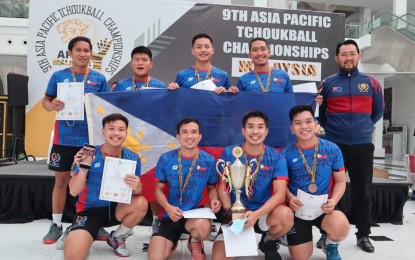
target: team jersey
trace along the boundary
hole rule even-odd
[[[132,84],[133,77],[130,77],[119,81],[116,85],[113,90],[113,92],[120,91],[129,91],[134,90],[132,86],[133,82]],[[155,88],[167,88],[165,84],[161,81],[155,78],[151,77],[149,83],[146,87]],[[139,89],[146,85],[146,81],[135,81],[135,85],[137,89]]]
[[[175,81],[179,86],[180,87],[189,88],[198,83],[198,78],[197,80],[196,72],[193,66],[191,66],[186,69],[179,72],[177,76]],[[211,78],[217,87],[223,86],[226,90],[227,89],[231,86],[230,79],[228,73],[216,67],[212,67],[210,78],[210,80]],[[199,76],[201,81],[205,80],[208,71],[206,70],[199,70]]]
[[[257,176],[252,186],[253,194],[251,198],[248,198],[245,191],[245,185],[242,187],[241,200],[245,207],[249,210],[253,211],[259,209],[272,196],[273,180],[288,180],[288,175],[285,157],[279,152],[273,148],[266,145],[264,145],[265,151]],[[226,147],[222,153],[221,158],[226,162],[233,164],[236,159],[232,154],[232,149],[237,145],[231,145],[233,146]],[[258,162],[260,156],[254,156],[247,154],[247,159],[248,163],[254,160]],[[232,187],[231,198],[231,202],[235,203],[235,193]],[[246,165],[244,154],[239,159],[242,163]],[[252,166],[251,175],[254,171],[256,166]],[[243,147],[243,145],[239,145],[237,146]]]
[[[344,167],[343,157],[341,151],[337,145],[329,141],[319,138],[318,140],[319,144],[318,155],[316,170],[316,179],[317,191],[312,195],[319,195],[328,194],[330,198],[331,196],[333,184],[333,173],[343,171]],[[292,194],[296,196],[297,194],[297,190],[300,189],[309,194],[308,187],[311,182],[311,177],[304,165],[302,158],[299,153],[295,141],[286,146],[283,150],[283,154],[285,155],[287,163],[289,176],[289,189]],[[311,169],[314,156],[314,146],[307,149],[303,149],[302,151]]]
[[[89,209],[109,206],[111,202],[104,200],[99,199],[104,167],[104,157],[101,150],[101,146],[96,146],[94,153],[95,158],[92,163],[90,168],[87,173],[87,178],[85,186],[83,190],[79,195],[78,200],[76,204],[76,212],[81,212]],[[137,162],[136,166],[135,173],[131,173],[137,176],[141,176],[141,162],[139,157],[135,152],[123,147],[121,157],[123,159],[135,161]],[[74,176],[77,176],[79,172],[79,168],[77,166],[74,172]]]
[[[202,195],[207,185],[216,185],[218,178],[215,168],[215,160],[213,156],[199,149],[199,156],[195,166],[193,169],[191,177],[186,188],[184,189],[182,197],[182,205],[180,202],[180,187],[179,178],[178,149],[176,149],[162,154],[158,161],[155,172],[156,182],[167,184],[169,188],[167,197],[169,204],[179,208],[184,211],[201,207]],[[194,158],[182,157],[182,183],[184,184],[193,160]],[[163,211],[162,216],[164,218],[168,218],[168,214]]]
[[[89,143],[87,122],[86,118],[85,109],[84,110],[84,120],[55,120],[53,145],[54,144],[76,147],[82,147],[84,143]],[[87,80],[84,86],[84,93],[109,92],[109,89],[104,75],[92,69],[89,72]],[[58,83],[69,82],[73,82],[70,67],[62,70],[54,72],[49,81],[45,94],[45,96],[52,98],[57,98],[57,91]],[[84,79],[84,74],[75,74],[76,82],[82,82]]]
[[[292,93],[293,89],[292,84],[286,71],[273,68],[271,72],[269,90],[269,92],[286,93]],[[260,85],[256,76],[255,75],[254,71],[250,71],[240,77],[237,83],[238,89],[242,91],[253,91],[262,92]],[[257,73],[265,89],[267,83],[268,73]]]

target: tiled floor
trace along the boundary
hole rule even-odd
[[[347,239],[340,244],[340,252],[344,259],[363,259],[367,260],[374,259],[378,260],[387,259],[415,259],[415,201],[408,201],[404,208],[404,225],[380,224],[380,227],[372,227],[372,236],[386,236],[394,241],[372,241],[375,247],[375,253],[371,254],[361,251],[355,244],[354,232],[356,231],[354,226],[351,226],[350,233]],[[43,245],[42,238],[44,234],[48,229],[50,224],[49,220],[44,219],[25,224],[0,224],[0,250],[1,254],[0,259],[28,259],[32,260],[55,259],[63,259],[63,252],[55,249],[55,245]],[[130,250],[132,254],[130,258],[135,259],[147,259],[146,253],[142,252],[143,243],[147,243],[150,237],[149,227],[137,226],[134,230],[134,235],[127,240],[127,246]],[[88,259],[120,259],[112,254],[112,249],[104,242],[98,241],[93,244]],[[179,242],[179,246],[170,259],[191,259],[184,242]],[[321,250],[315,248],[312,259],[326,259]],[[281,246],[280,253],[284,259],[290,259],[287,247]],[[208,241],[205,244],[205,249],[210,260],[212,242]],[[247,257],[239,259],[263,259],[262,253],[256,257]],[[315,229],[313,233],[316,241],[319,236],[319,232]]]

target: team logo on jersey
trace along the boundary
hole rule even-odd
[[[189,81],[193,81],[193,77],[190,77],[186,80]]]
[[[270,168],[269,166],[265,166],[261,164],[260,169],[263,170],[267,171],[271,169]]]
[[[91,85],[95,85],[98,83],[94,82],[93,82],[89,80],[87,80],[87,84]]]
[[[342,92],[342,87],[340,86],[336,86],[334,87],[333,88],[333,92],[336,93]]]
[[[318,154],[318,158],[321,159],[326,159],[327,157],[327,155],[324,155]]]
[[[358,87],[360,91],[361,92],[368,92],[369,88],[369,85],[366,83],[360,83],[359,85],[358,83]]]
[[[296,163],[298,160],[298,158],[295,158],[291,161],[294,163]]]
[[[173,165],[172,168],[172,170],[178,170],[178,165]]]
[[[212,81],[215,82],[220,82],[220,79],[218,79],[211,77]]]
[[[252,86],[252,84],[256,84],[256,80],[252,80],[250,83]]]
[[[100,162],[98,162],[94,164],[94,168],[99,168],[100,166]]]
[[[283,79],[273,78],[273,81],[276,82],[283,82]]]
[[[53,66],[66,67],[72,65],[72,60],[69,55],[67,48],[69,41],[77,36],[84,36],[90,38],[92,45],[92,56],[90,62],[90,66],[95,70],[105,72],[110,75],[116,73],[123,57],[123,39],[115,19],[97,7],[86,4],[66,5],[59,6],[46,17],[37,29],[34,49],[36,56],[36,62],[43,73],[47,73]]]
[[[50,160],[49,165],[55,167],[60,167],[60,163],[61,157],[58,153],[52,153],[50,156]]]
[[[73,223],[73,227],[84,226],[85,226],[85,224],[87,220],[87,216],[77,216],[77,217],[74,224]]]
[[[202,166],[197,165],[197,170],[200,171],[206,171],[206,168],[204,167],[200,167]]]

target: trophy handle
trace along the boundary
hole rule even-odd
[[[216,170],[221,177],[223,182],[224,187],[229,186],[229,193],[231,192],[232,188],[232,182],[231,177],[229,173],[229,169],[226,163],[223,159],[218,159],[217,163],[216,164]],[[223,172],[219,170],[220,165],[223,169]]]
[[[245,192],[248,198],[250,198],[253,194],[253,193],[251,185],[250,187],[253,176],[255,176],[259,170],[259,162],[255,159],[253,159],[248,163],[249,167],[247,167],[246,177],[245,182]],[[252,169],[254,169],[254,173],[250,174]]]
[[[224,177],[224,176],[226,165],[225,161],[222,159],[218,159],[218,160],[216,164],[216,169],[220,176],[223,177]],[[223,169],[223,174],[222,171],[219,170],[219,166],[221,166]]]

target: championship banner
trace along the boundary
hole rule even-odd
[[[240,92],[236,94],[226,93],[218,95],[210,91],[186,89],[180,89],[172,91],[161,89],[159,90],[142,90],[130,92],[87,94],[86,105],[90,139],[91,144],[98,145],[104,142],[101,131],[103,117],[112,113],[121,113],[129,119],[128,136],[124,145],[138,154],[142,162],[143,186],[145,190],[146,198],[151,200],[154,183],[151,178],[160,155],[170,150],[178,148],[179,144],[176,138],[176,124],[185,117],[195,117],[200,122],[202,138],[199,144],[202,148],[218,158],[223,148],[236,143],[241,143],[245,140],[241,132],[243,115],[252,110],[260,110],[269,116],[269,133],[264,143],[276,148],[282,148],[294,138],[289,129],[290,122],[289,117],[289,110],[297,104],[307,104],[315,106],[315,94],[299,93],[272,93]]]
[[[203,32],[212,35],[215,49],[212,64],[228,72],[231,77],[232,85],[236,85],[239,76],[253,69],[253,64],[248,58],[249,49],[248,44],[252,38],[263,37],[269,42],[271,51],[270,66],[287,71],[294,84],[314,82],[318,84],[321,80],[337,71],[337,66],[333,60],[336,44],[344,39],[344,15],[340,14],[293,10],[208,4],[196,4],[191,2],[154,0],[150,1],[123,0],[123,5],[109,0],[65,0],[61,1],[45,0],[30,0],[28,59],[29,91],[29,101],[26,118],[26,151],[37,156],[46,156],[55,113],[45,112],[41,106],[41,101],[50,77],[54,71],[63,69],[72,65],[67,50],[68,41],[78,35],[90,37],[93,45],[93,56],[90,67],[104,74],[109,84],[132,75],[129,64],[131,50],[138,45],[148,46],[153,52],[153,67],[151,75],[167,83],[174,81],[178,71],[194,64],[194,58],[191,54],[191,40],[195,34]]]

